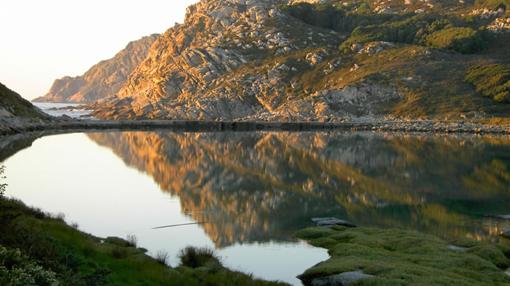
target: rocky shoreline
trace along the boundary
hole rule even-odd
[[[363,131],[386,132],[421,133],[448,134],[479,134],[510,135],[510,125],[490,125],[472,122],[454,121],[387,121],[358,121],[333,123],[323,122],[274,122],[252,121],[200,121],[178,120],[121,120],[117,121],[99,120],[61,120],[41,121],[7,120],[0,121],[0,136],[34,132],[66,133],[70,132],[104,130],[140,130],[163,129],[193,132],[203,131],[207,132],[216,131],[289,131],[295,132],[300,131]]]

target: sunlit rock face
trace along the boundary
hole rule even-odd
[[[50,101],[101,101],[89,106],[94,116],[103,119],[156,119],[246,121],[305,121],[336,122],[360,120],[423,119],[443,119],[447,116],[458,119],[485,117],[489,114],[506,114],[507,110],[485,102],[479,91],[465,82],[465,73],[473,62],[489,60],[480,52],[473,59],[459,52],[452,53],[452,48],[437,48],[427,40],[434,33],[459,24],[473,25],[474,30],[491,30],[497,40],[489,53],[491,61],[504,62],[508,50],[505,29],[508,25],[508,12],[503,8],[485,7],[494,1],[418,0],[202,0],[187,9],[184,23],[173,26],[157,39],[151,37],[141,49],[128,50],[121,58],[135,59],[124,65],[124,61],[116,59],[100,63],[84,76],[75,78],[67,77],[56,81],[49,94],[42,99]],[[482,21],[471,22],[468,17],[482,17]],[[458,19],[450,24],[448,19]]]
[[[65,77],[55,81],[47,94],[34,100],[34,101],[39,102],[78,103],[88,103],[109,97],[114,96],[124,84],[131,73],[146,57],[148,51],[151,46],[158,37],[158,35],[151,35],[130,43],[121,51],[112,58],[101,62],[95,65],[82,76],[72,77]]]
[[[510,162],[498,155],[509,150],[503,141],[487,141],[479,139],[387,136],[315,133],[302,134],[282,133],[209,133],[129,132],[88,134],[90,138],[99,144],[110,148],[128,165],[148,174],[159,184],[162,190],[178,196],[183,210],[194,220],[204,222],[203,228],[213,241],[220,247],[242,242],[263,242],[271,240],[291,241],[295,231],[310,224],[312,217],[335,216],[366,226],[407,227],[433,233],[445,237],[472,237],[478,239],[494,237],[507,223],[484,217],[473,218],[474,213],[492,214],[505,211],[505,206],[510,200]]]
[[[337,32],[306,24],[281,10],[280,5],[289,3],[283,0],[220,1],[216,0],[203,0],[188,8],[185,22],[170,29],[159,38],[149,51],[148,56],[134,71],[114,99],[96,107],[95,117],[111,119],[157,118],[162,119],[241,120],[338,120],[351,116],[365,116],[381,114],[383,104],[401,99],[401,94],[392,86],[359,82],[347,88],[337,79],[322,86],[307,89],[306,84],[311,81],[304,73],[314,74],[319,78],[340,68],[340,59],[336,56],[339,44],[344,37]],[[314,96],[303,96],[303,92],[309,94]]]

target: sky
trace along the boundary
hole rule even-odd
[[[102,60],[111,58],[129,42],[154,33],[162,33],[178,22],[183,23],[186,7],[198,0],[46,0],[0,0],[0,34],[2,38],[0,45],[0,82],[30,100],[46,93],[55,79],[65,76],[75,76],[83,74],[93,65]]]

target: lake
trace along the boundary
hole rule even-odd
[[[300,286],[295,276],[329,256],[324,249],[312,247],[292,236],[297,230],[312,225],[311,218],[334,216],[364,226],[411,229],[448,238],[466,237],[481,240],[497,240],[501,230],[510,226],[510,141],[509,137],[444,136],[333,132],[317,133],[260,132],[184,133],[165,131],[147,132],[117,132],[81,133],[49,136],[38,139],[23,138],[7,143],[6,138],[0,140],[8,184],[7,195],[54,214],[62,213],[68,223],[76,223],[80,230],[102,237],[135,235],[140,245],[153,254],[161,250],[170,253],[172,266],[176,266],[178,252],[188,245],[214,248],[226,266],[272,280],[281,280]],[[164,226],[193,223],[174,227]]]

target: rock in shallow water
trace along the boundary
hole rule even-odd
[[[461,252],[465,252],[469,249],[468,248],[464,247],[462,247],[454,245],[448,245],[447,248],[452,251]]]
[[[367,274],[360,270],[361,271],[346,272],[334,275],[323,277],[313,279],[311,283],[312,286],[346,286],[361,280],[368,279],[375,276]]]
[[[312,218],[312,222],[313,222],[318,226],[336,226],[334,225],[341,226],[352,227],[356,227],[356,225],[348,221],[332,217],[325,217],[323,218]]]

